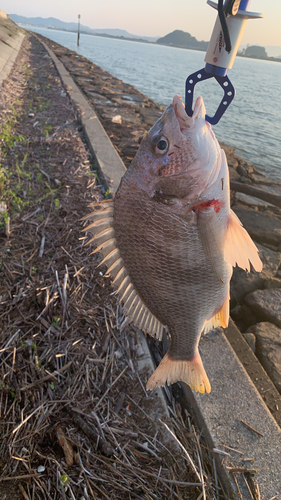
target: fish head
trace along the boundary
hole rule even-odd
[[[220,147],[209,124],[205,119],[206,111],[202,96],[197,99],[192,117],[188,117],[179,96],[175,95],[172,104],[168,106],[162,116],[149,131],[143,139],[131,166],[138,171],[138,182],[145,191],[152,197],[156,194],[178,198],[193,198],[200,195],[210,184],[216,180],[219,174]]]

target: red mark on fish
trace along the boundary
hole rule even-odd
[[[211,199],[213,200],[208,200],[200,204],[193,207],[192,210],[196,210],[199,213],[203,212],[205,210],[210,207],[213,207],[216,213],[218,213],[225,204],[225,202],[218,199]]]

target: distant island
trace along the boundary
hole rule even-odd
[[[275,58],[277,57],[269,57],[265,48],[265,47],[254,45],[252,46],[247,46],[242,52],[238,52],[238,56],[243,57],[256,58],[254,59],[270,60],[274,61],[281,62],[281,57]]]
[[[189,33],[181,30],[176,30],[162,37],[150,37],[134,35],[122,29],[93,29],[81,24],[80,29],[81,34],[91,35],[117,39],[146,43],[150,43],[193,50],[206,51],[208,47],[208,42],[204,41],[199,41]],[[10,19],[16,23],[34,27],[45,28],[70,32],[77,32],[78,22],[73,22],[67,23],[51,17],[46,19],[40,17],[32,18],[21,16],[14,14],[9,14]],[[278,57],[271,57],[267,55],[266,47],[254,45],[248,46],[237,54],[237,56],[281,62],[281,55]],[[279,47],[271,47],[276,50]],[[281,46],[280,51],[281,54]]]
[[[179,30],[176,30],[157,40],[156,41],[157,44],[183,48],[197,50],[206,51],[208,47],[208,42],[203,41],[199,41],[194,37],[190,35],[190,33]],[[242,51],[237,54],[238,56],[252,58],[256,59],[269,60],[281,62],[281,58],[271,57],[268,56],[265,47],[254,45],[252,46],[248,46]]]
[[[203,41],[199,41],[189,33],[181,30],[176,30],[159,39],[155,42],[158,44],[172,46],[176,47],[192,49],[206,51],[208,47],[208,42]]]

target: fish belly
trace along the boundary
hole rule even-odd
[[[124,197],[121,192],[115,199],[114,214],[114,228],[118,247],[131,280],[138,294],[148,308],[161,323],[167,326],[171,337],[170,356],[174,359],[191,359],[195,356],[200,336],[205,322],[213,316],[222,306],[227,297],[230,274],[228,267],[221,255],[221,275],[217,276],[213,269],[209,258],[205,254],[197,229],[196,214],[192,212],[185,214],[184,218],[175,212],[173,207],[155,201],[142,192],[133,192],[127,191]]]

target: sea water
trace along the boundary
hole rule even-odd
[[[228,75],[236,90],[236,97],[218,124],[213,127],[218,139],[235,147],[235,152],[253,164],[261,171],[273,177],[281,179],[281,63],[276,62],[237,57],[233,66]],[[192,73],[204,67],[204,52],[178,48],[81,34],[80,39],[80,46],[77,48],[77,34],[49,29],[28,27],[31,29],[84,56],[123,81],[132,84],[140,91],[164,106],[170,105],[174,95],[179,94],[184,98],[186,78]],[[195,97],[202,94],[209,115],[213,116],[222,98],[223,91],[214,78],[198,83],[195,88]]]

